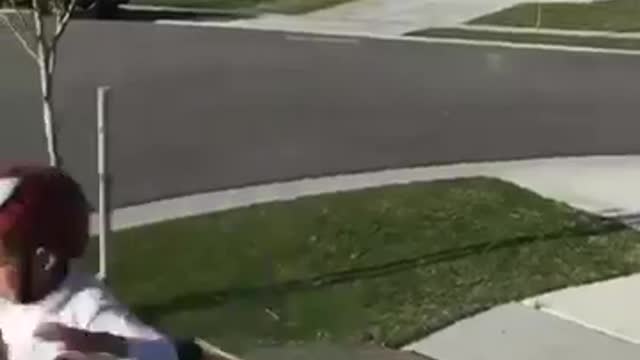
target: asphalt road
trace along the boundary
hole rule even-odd
[[[563,155],[640,153],[640,57],[371,40],[339,41],[239,30],[164,26],[129,22],[95,23],[79,21],[72,26],[61,50],[56,111],[62,120],[61,141],[66,164],[94,196],[95,192],[95,88],[100,84],[111,85],[112,163],[116,206],[178,195],[311,176],[418,165]],[[0,161],[15,159],[44,159],[35,70],[8,34],[0,32]]]

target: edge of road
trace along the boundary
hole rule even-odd
[[[531,34],[554,35],[584,37],[603,37],[615,39],[640,39],[640,32],[621,32],[594,30],[579,30],[548,28],[519,27],[513,26],[484,25],[462,24],[463,25],[447,26],[443,28],[476,31],[481,31],[501,33]],[[432,27],[432,29],[437,29],[442,27]]]
[[[530,189],[544,196],[565,202],[572,206],[604,216],[623,218],[631,212],[630,205],[612,204],[594,194],[592,199],[583,197],[569,184],[571,180],[577,181],[587,176],[589,172],[605,172],[610,180],[618,184],[615,188],[603,189],[619,195],[613,202],[621,202],[620,196],[626,199],[632,196],[629,191],[624,191],[625,186],[633,186],[633,180],[626,183],[620,181],[620,177],[628,177],[634,168],[640,173],[640,155],[621,155],[619,156],[585,156],[546,158],[492,162],[479,162],[395,169],[303,179],[214,191],[167,199],[116,209],[112,213],[113,230],[122,230],[167,221],[272,202],[294,200],[301,197],[395,185],[458,178],[483,176],[499,178]],[[601,190],[609,184],[595,183],[588,183],[589,191]],[[92,214],[92,234],[97,228],[97,216]],[[544,173],[556,173],[555,177]],[[566,188],[557,184],[562,183]]]
[[[190,7],[166,6],[147,5],[135,4],[122,4],[118,7],[124,10],[133,11],[164,12],[168,12],[180,14],[197,14],[201,16],[231,16],[243,18],[246,17],[254,17],[260,15],[259,11],[248,9],[237,9],[231,10],[206,8]]]
[[[581,53],[595,53],[621,55],[640,56],[640,50],[617,49],[579,46],[545,44],[539,43],[520,43],[505,41],[483,40],[474,40],[451,38],[425,37],[398,35],[385,35],[363,32],[325,31],[309,29],[300,29],[292,30],[248,24],[241,21],[243,20],[235,21],[222,22],[177,20],[155,20],[154,24],[166,26],[180,26],[203,27],[249,30],[280,33],[286,35],[296,34],[300,35],[319,36],[342,38],[368,39],[375,40],[398,41],[433,44],[458,45],[489,47],[498,47],[514,49],[523,49],[572,52]]]

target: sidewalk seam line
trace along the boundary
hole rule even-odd
[[[602,334],[609,337],[629,343],[633,344],[640,345],[640,341],[631,338],[621,334],[615,332],[589,323],[572,316],[556,310],[544,306],[536,310],[549,314],[562,320],[574,323],[582,327]],[[530,307],[531,306],[523,302],[523,305]]]

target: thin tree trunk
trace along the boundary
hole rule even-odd
[[[38,53],[40,60],[38,63],[41,83],[41,87],[44,133],[46,140],[47,152],[50,166],[60,166],[60,160],[58,152],[58,148],[57,133],[55,127],[55,119],[53,109],[53,88],[52,84],[53,76],[53,71],[50,71],[52,58],[53,54],[49,54],[45,49],[38,46]]]
[[[41,84],[41,90],[44,132],[46,143],[49,165],[57,167],[61,165],[58,150],[57,135],[55,127],[55,121],[53,107],[53,76],[55,68],[55,59],[56,47],[49,47],[47,43],[46,36],[44,32],[44,23],[42,14],[39,7],[38,0],[33,0],[33,7],[38,10],[33,12],[35,25],[37,45],[37,61]]]

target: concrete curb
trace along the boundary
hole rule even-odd
[[[260,185],[198,194],[182,197],[156,201],[151,203],[116,209],[112,217],[114,230],[121,230],[166,221],[272,202],[294,200],[301,197],[363,189],[388,185],[462,177],[467,177],[484,175],[491,176],[496,166],[503,166],[507,163],[479,163],[406,169],[390,170],[356,174],[304,179],[293,181]],[[95,214],[92,219],[92,233],[97,229],[97,220]]]
[[[449,29],[453,29],[469,31],[477,31],[503,33],[550,35],[570,36],[581,37],[603,37],[617,39],[640,39],[640,33],[619,32],[587,30],[571,30],[544,28],[517,27],[485,25],[480,25],[466,24],[468,25],[448,26],[445,28]],[[424,29],[429,30],[430,28]]]
[[[566,194],[567,189],[555,183],[562,182],[571,188],[569,180],[579,181],[586,171],[619,172],[609,177],[619,182],[621,177],[634,177],[629,171],[638,167],[640,156],[592,156],[588,157],[553,158],[496,162],[485,162],[397,169],[363,173],[304,179],[293,181],[260,185],[205,193],[157,201],[146,204],[127,207],[115,210],[112,217],[114,230],[120,230],[188,217],[195,216],[271,202],[292,200],[302,197],[393,185],[449,179],[481,176],[494,177],[510,181],[553,198],[557,198],[579,208],[612,217],[623,217],[635,210],[624,204],[610,204],[594,194],[595,199],[585,199],[573,193]],[[551,170],[560,174],[554,178],[544,177],[544,173]],[[97,218],[94,214],[92,218],[92,233],[97,229]],[[633,198],[629,193],[623,193],[624,198]],[[635,180],[629,179],[628,186],[632,185]],[[603,187],[602,183],[588,186]],[[592,190],[588,188],[590,195]]]
[[[256,10],[249,9],[243,10],[229,10],[219,9],[197,8],[184,7],[162,6],[144,5],[124,4],[119,6],[120,9],[132,11],[159,12],[157,13],[168,12],[180,14],[182,13],[187,14],[194,14],[204,16],[210,15],[211,16],[218,16],[241,17],[243,18],[259,16],[260,12]]]

